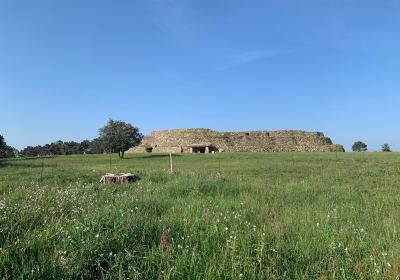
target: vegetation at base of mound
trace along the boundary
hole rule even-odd
[[[218,154],[186,154],[173,156],[174,174],[169,174],[169,156],[160,154],[128,154],[124,160],[112,155],[111,170],[109,155],[61,156],[43,159],[14,159],[0,160],[0,279],[264,279],[396,279],[400,274],[400,198],[398,194],[400,182],[400,153],[351,153],[347,154],[323,153],[223,153]],[[99,183],[100,176],[108,172],[133,172],[141,178],[133,184],[115,185],[103,185]],[[169,227],[167,247],[162,244],[161,235]]]

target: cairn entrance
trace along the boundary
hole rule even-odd
[[[190,145],[189,147],[190,153],[210,153],[210,146],[212,145],[206,144],[196,144],[194,145]]]

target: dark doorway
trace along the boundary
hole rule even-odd
[[[192,153],[205,153],[206,147],[192,147]]]

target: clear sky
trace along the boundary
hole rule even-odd
[[[378,150],[383,143],[389,143],[394,150],[400,150],[400,0],[350,0],[192,0],[108,0],[0,0],[0,132],[9,144],[18,148],[61,140],[79,141],[96,137],[100,127],[110,118],[123,120],[137,126],[145,133],[158,129],[202,127],[228,131],[298,129],[323,132],[348,150],[355,140],[364,140],[371,150]]]

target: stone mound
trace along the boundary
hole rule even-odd
[[[230,132],[222,132],[209,129],[199,128],[193,128],[191,129],[181,129],[154,131],[149,135],[144,137],[140,145],[129,149],[129,153],[140,152],[160,152],[164,153],[168,152],[177,153],[200,153],[219,152],[223,151],[228,152],[337,152],[344,152],[343,145],[332,144],[331,138],[326,137],[320,132],[311,132],[296,130],[264,131]]]

